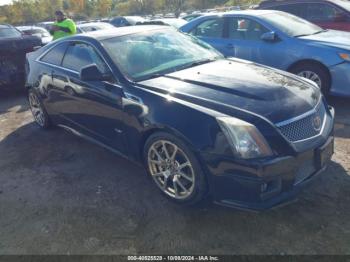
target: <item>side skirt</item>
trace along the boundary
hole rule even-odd
[[[129,158],[129,157],[117,150],[107,145],[96,140],[91,137],[81,133],[74,129],[65,125],[60,124],[56,125],[58,126],[73,134],[97,145],[102,147],[123,158],[131,162],[140,167],[143,167],[143,165],[137,161],[134,160]]]

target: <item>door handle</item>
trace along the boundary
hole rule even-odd
[[[226,48],[227,47],[229,49],[234,49],[234,45],[232,44],[227,44]]]

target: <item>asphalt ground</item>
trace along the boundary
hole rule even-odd
[[[331,98],[330,103],[336,107],[336,151],[331,164],[325,173],[299,195],[299,201],[291,205],[282,208],[259,213],[243,212],[210,204],[195,208],[185,208],[172,203],[161,196],[142,168],[99,147],[58,128],[48,131],[43,131],[34,123],[24,94],[9,94],[0,96],[0,254],[197,254],[350,254],[350,116],[350,99]]]

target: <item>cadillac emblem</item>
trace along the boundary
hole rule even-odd
[[[319,132],[321,130],[322,126],[322,120],[320,116],[315,116],[314,118],[313,116],[312,123],[313,127],[315,131]]]

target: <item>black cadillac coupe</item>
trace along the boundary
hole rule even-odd
[[[325,170],[331,159],[334,149],[333,127],[334,123],[334,109],[328,106],[317,85],[300,77],[242,60],[225,58],[209,46],[190,36],[178,32],[174,29],[160,26],[138,26],[95,32],[63,39],[52,43],[28,55],[27,82],[30,106],[36,122],[44,129],[54,125],[59,126],[139,163],[143,164],[156,185],[165,196],[181,204],[194,204],[204,199],[210,199],[219,204],[236,208],[260,210],[282,205],[294,199],[297,192]]]

